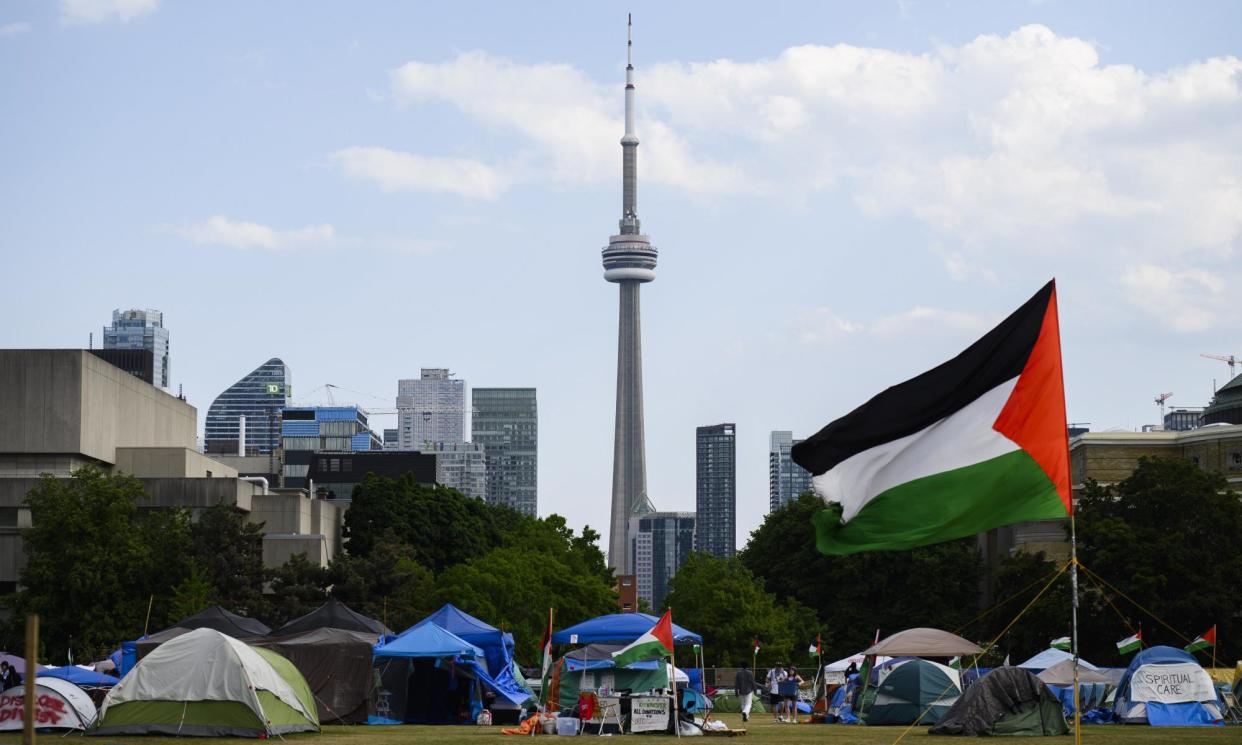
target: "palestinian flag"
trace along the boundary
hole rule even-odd
[[[540,704],[546,703],[548,693],[550,689],[550,682],[554,660],[552,654],[553,616],[553,610],[549,608],[549,620],[541,642],[542,662],[542,670],[540,696]]]
[[[1059,638],[1055,639],[1050,642],[1050,647],[1056,649],[1063,651],[1071,651],[1072,643],[1070,636],[1064,636]]]
[[[1065,406],[1055,285],[1053,280],[1004,321],[956,357],[912,379],[889,388],[793,448],[793,460],[813,474],[814,488],[829,506],[814,517],[818,549],[825,554],[842,555],[871,550],[898,550],[965,537],[1014,522],[1064,518],[1072,512]]]
[[[753,656],[757,657],[759,653],[761,645],[758,637],[755,637],[753,644]]]
[[[1138,632],[1116,643],[1119,654],[1129,654],[1139,650],[1142,646],[1141,628]]]
[[[821,638],[818,634],[814,644],[810,645],[808,652],[809,655],[817,658],[821,657],[822,649]]]
[[[643,660],[669,657],[673,656],[673,641],[671,615],[671,611],[666,611],[653,628],[622,649],[612,654],[614,665],[619,668]]]
[[[1187,652],[1193,653],[1216,645],[1216,625],[1197,638],[1184,648]]]

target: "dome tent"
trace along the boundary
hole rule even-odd
[[[96,718],[97,710],[89,694],[73,682],[58,677],[39,677],[36,682],[36,699],[35,722],[37,728],[83,730],[90,726]],[[0,694],[0,731],[21,730],[24,722],[24,688],[18,687]]]
[[[394,633],[380,621],[360,614],[335,598],[332,598],[313,611],[290,621],[269,634],[273,637],[290,636],[320,629],[329,628],[373,634],[377,637],[390,636]]]
[[[1064,735],[1069,733],[1059,699],[1029,670],[1018,667],[1001,667],[993,670],[970,687],[929,730],[929,734],[969,736],[992,735],[1032,735],[1037,736]]]
[[[305,679],[288,660],[268,650],[254,648],[215,630],[200,628],[165,642],[141,660],[105,697],[95,734],[154,734],[255,737],[319,729],[314,700]]]
[[[1222,706],[1211,679],[1191,654],[1176,648],[1165,646],[1156,646],[1137,652],[1120,680],[1114,703],[1114,712],[1119,722],[1149,724],[1155,726],[1194,726],[1211,725],[1221,720]]]
[[[940,664],[920,659],[910,659],[897,662],[876,689],[875,698],[867,708],[863,718],[867,725],[886,725],[935,724],[958,699],[961,694],[960,680],[957,671]]]

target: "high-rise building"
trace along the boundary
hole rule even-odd
[[[385,450],[400,450],[398,428],[385,428],[383,431],[383,446]]]
[[[791,431],[770,431],[769,466],[770,512],[774,512],[790,502],[794,501],[801,494],[812,489],[811,474],[793,461],[791,457],[791,447],[802,440],[794,440]]]
[[[280,413],[291,401],[291,372],[280,358],[272,358],[245,376],[216,397],[207,412],[204,433],[204,450],[209,453],[252,455],[270,455],[279,448],[281,435]],[[241,417],[245,417],[245,446],[239,451]]]
[[[169,377],[170,373],[169,332],[163,325],[162,312],[149,309],[143,310],[133,309],[124,311],[117,309],[112,312],[112,325],[103,328],[103,346],[104,350],[145,349],[153,353],[153,374],[151,382],[158,387],[165,389],[170,387]]]
[[[632,40],[627,39],[627,57],[625,99],[625,128],[621,143],[623,150],[623,173],[622,216],[619,222],[619,234],[609,237],[609,244],[602,252],[605,280],[619,285],[618,357],[613,472],[609,540],[609,564],[619,576],[632,574],[630,544],[631,516],[636,506],[646,499],[645,443],[642,382],[640,296],[641,284],[654,281],[658,252],[641,232],[636,203],[638,137],[634,125],[634,68],[632,64]]]
[[[129,373],[149,384],[154,385],[155,357],[151,351],[146,349],[90,349],[90,353]]]
[[[421,452],[434,453],[436,457],[436,481],[441,485],[455,489],[465,495],[483,500],[487,500],[487,472],[485,450],[483,446],[477,443],[463,442],[430,442]]]
[[[330,407],[287,407],[282,410],[281,441],[284,457],[281,485],[292,488],[304,488],[308,486],[308,474],[312,456],[318,453],[346,453],[382,450],[383,444],[377,435],[370,429],[367,416],[364,411],[355,406],[334,406]]]
[[[397,398],[399,450],[421,450],[426,442],[464,442],[465,400],[465,381],[453,379],[448,369],[436,368],[423,368],[419,379],[403,379],[398,381],[398,393]]]
[[[537,515],[538,427],[536,392],[535,388],[474,388],[472,392],[472,442],[484,448],[487,476],[487,499],[489,503],[506,505],[531,516]]]
[[[655,611],[662,609],[670,581],[694,549],[695,523],[695,514],[688,512],[643,512],[641,505],[639,511],[630,518],[630,563],[634,570],[637,588],[637,597],[645,602]]]
[[[696,435],[696,549],[725,559],[735,553],[736,537],[736,437],[733,422],[716,425],[697,427]]]

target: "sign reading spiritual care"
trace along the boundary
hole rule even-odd
[[[670,698],[666,696],[636,696],[631,699],[630,732],[668,731],[671,702]]]
[[[1192,663],[1142,665],[1132,675],[1130,699],[1136,702],[1144,702],[1177,703],[1215,700],[1216,696],[1211,679],[1201,667]]]

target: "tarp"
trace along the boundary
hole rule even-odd
[[[483,650],[483,655],[476,660],[484,669],[483,682],[503,699],[525,701],[531,694],[520,676],[515,676],[512,671],[514,642],[513,636],[463,611],[451,604],[446,604],[415,625],[433,623]]]
[[[410,628],[392,640],[380,640],[374,647],[374,657],[449,657],[462,656],[472,658],[483,658],[483,651],[478,647],[458,637],[433,623],[424,623]]]
[[[1073,655],[1069,652],[1054,648],[1049,648],[1016,665],[1019,667],[1029,669],[1037,672],[1051,667],[1067,660],[1072,661]],[[1099,668],[1080,658],[1079,667],[1094,670]]]
[[[621,650],[627,645],[623,643],[594,643],[566,652],[563,657],[566,672],[589,670],[610,669],[616,667],[611,657],[612,653]],[[639,670],[658,670],[663,661],[655,659],[637,661],[630,664],[624,669]]]
[[[1221,721],[1222,706],[1211,680],[1192,655],[1180,649],[1166,646],[1155,646],[1136,653],[1120,682],[1114,704],[1114,711],[1120,722],[1191,726]],[[1158,704],[1152,712],[1156,717],[1149,717],[1150,703]]]
[[[161,734],[221,736],[254,736],[318,730],[318,723],[312,694],[305,680],[292,664],[272,651],[254,648],[213,629],[199,628],[169,641],[150,653],[105,696],[97,734]]]
[[[311,630],[299,634],[251,640],[252,645],[277,652],[291,662],[304,677],[313,694],[319,720],[323,724],[358,724],[366,721],[368,714],[368,702],[372,684],[372,652],[378,637],[373,633],[324,628]]]
[[[958,700],[961,690],[957,671],[940,664],[920,659],[909,659],[895,666],[876,688],[874,701],[867,706],[863,718],[868,725],[921,724],[934,724]]]
[[[1005,734],[1012,735],[1063,735],[1068,733],[1060,701],[1031,671],[1018,667],[1001,667],[993,670],[969,688],[929,730],[930,735],[976,736]]]
[[[1047,684],[1062,686],[1072,686],[1074,681],[1074,667],[1073,660],[1064,660],[1042,670],[1038,675],[1039,679]],[[1115,683],[1117,679],[1092,667],[1086,667],[1080,659],[1078,674],[1078,683]]]
[[[73,683],[57,677],[37,678],[36,685],[36,701],[35,722],[37,728],[75,729],[83,730],[95,721],[97,710],[89,694]],[[24,691],[16,688],[0,695],[0,731],[22,730],[24,719]]]
[[[966,655],[981,654],[984,650],[977,645],[961,637],[946,631],[930,628],[912,628],[893,634],[865,650],[862,654],[871,655],[941,657],[950,657]]]
[[[271,636],[289,636],[318,629],[331,628],[347,631],[369,633],[378,636],[392,635],[393,631],[379,621],[358,613],[336,599],[329,599],[326,603],[309,613],[290,621],[271,633]]]
[[[601,616],[588,620],[554,633],[552,641],[557,644],[586,644],[598,642],[630,643],[649,631],[660,620],[657,616],[641,613],[619,613]],[[674,644],[702,644],[702,636],[673,623],[672,629]]]
[[[118,683],[118,678],[105,674],[96,672],[74,665],[60,667],[48,668],[38,671],[37,677],[51,677],[63,679],[82,687],[110,687]]]
[[[865,660],[866,655],[861,653],[847,657],[827,664],[823,667],[825,672],[844,672],[853,664],[856,670],[861,668]],[[891,657],[882,655],[877,657],[875,664],[878,665],[891,661]]]

